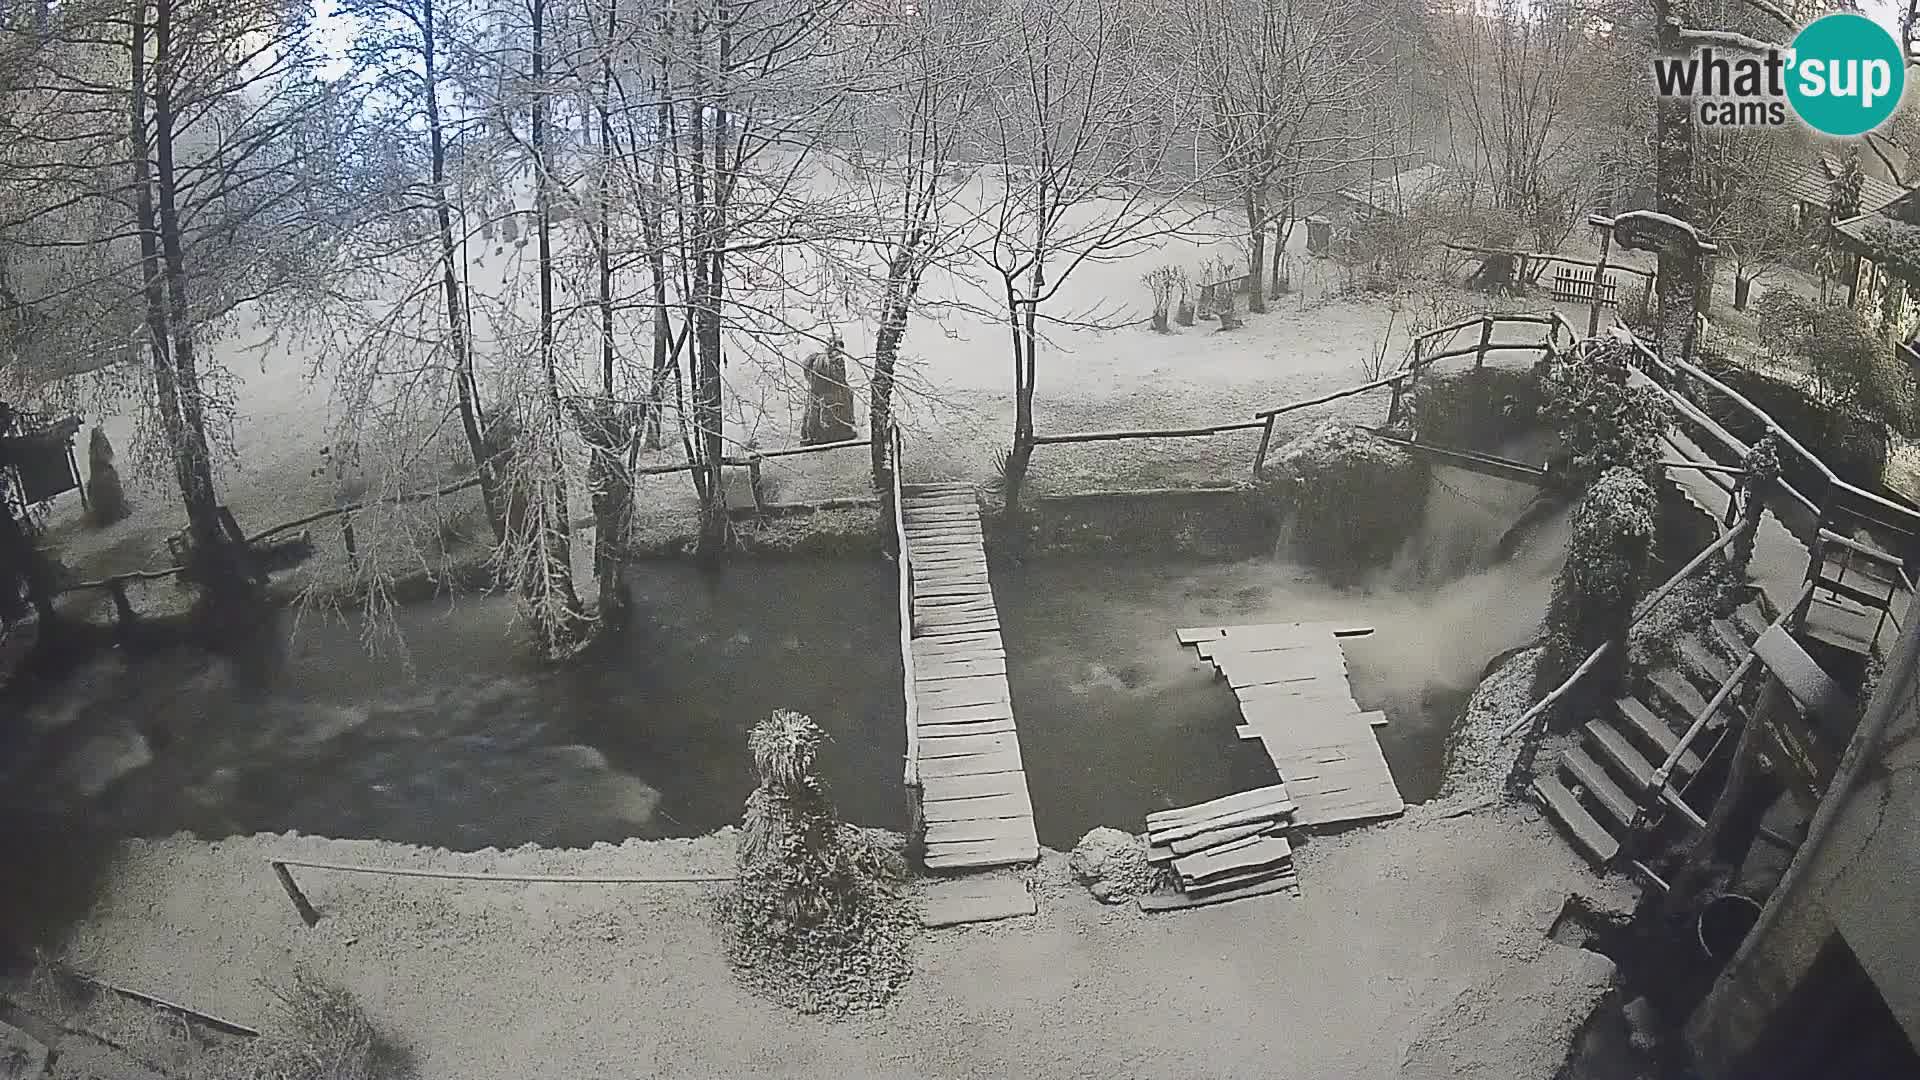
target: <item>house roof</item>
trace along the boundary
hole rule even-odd
[[[1783,190],[1795,201],[1824,206],[1827,201],[1832,181],[1840,174],[1840,163],[1837,158],[1824,154],[1787,181]],[[1907,193],[1895,184],[1863,173],[1860,203],[1862,214],[1875,213]]]
[[[1367,184],[1339,191],[1340,197],[1376,210],[1398,213],[1440,192],[1453,180],[1453,172],[1443,166],[1431,164],[1410,168],[1395,175],[1374,180]]]

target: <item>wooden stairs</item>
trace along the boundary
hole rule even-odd
[[[1687,635],[1677,646],[1678,665],[1653,672],[1636,694],[1615,700],[1580,727],[1577,742],[1560,753],[1533,781],[1533,793],[1550,818],[1558,824],[1576,849],[1599,868],[1617,859],[1635,817],[1638,802],[1656,772],[1713,693],[1751,649],[1767,622],[1751,604],[1731,619],[1717,620],[1705,630]],[[1708,723],[1708,740],[1745,720],[1736,700],[1729,700]],[[1677,762],[1672,778],[1680,784],[1704,768],[1703,756],[1691,747]]]

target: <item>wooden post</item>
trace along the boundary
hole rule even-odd
[[[135,620],[135,614],[126,595],[125,580],[117,577],[109,580],[108,585],[116,611],[117,627],[122,630],[130,627]]]
[[[1253,467],[1253,475],[1258,478],[1269,451],[1277,420],[1277,414],[1267,416],[1261,440]]]
[[[357,543],[351,514],[346,514],[341,516],[341,528],[344,546],[351,566],[357,571],[359,567],[357,555]]]
[[[1609,224],[1601,229],[1602,236],[1599,256],[1595,264],[1593,297],[1591,304],[1587,334],[1589,338],[1597,337],[1602,306],[1604,276],[1607,269],[1612,233],[1611,223],[1609,219]]]
[[[1481,336],[1474,357],[1474,381],[1476,385],[1472,402],[1474,409],[1475,425],[1478,430],[1486,431],[1491,410],[1491,391],[1488,381],[1484,376],[1484,367],[1494,328],[1494,319],[1489,316],[1483,318]],[[1548,331],[1551,337],[1551,324]]]
[[[757,454],[748,461],[750,488],[755,505],[756,516],[765,517],[765,507],[762,490],[761,458]]]
[[[281,886],[292,902],[306,926],[311,927],[317,925],[320,915],[296,885],[285,863],[274,860],[271,865]]]
[[[86,484],[81,474],[78,461],[70,438],[66,448],[69,465],[76,482],[76,489],[79,493],[83,510],[90,510],[90,499]]]

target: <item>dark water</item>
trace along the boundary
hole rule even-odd
[[[187,830],[204,837],[287,830],[345,838],[378,838],[463,849],[536,843],[555,846],[705,832],[736,820],[752,782],[745,743],[748,727],[779,706],[808,713],[832,736],[822,766],[842,814],[853,822],[899,828],[905,818],[899,770],[904,749],[894,568],[875,561],[738,565],[719,578],[661,563],[635,568],[644,611],[633,632],[604,654],[560,670],[533,663],[508,600],[477,598],[402,612],[406,656],[369,657],[353,624],[303,622],[292,637],[263,635],[261,654],[244,663],[189,653],[106,658],[89,665],[26,717],[25,735],[0,748],[0,794],[80,806],[111,832],[152,836]],[[1425,526],[1396,563],[1359,587],[1336,589],[1282,557],[1225,564],[1069,559],[994,566],[1012,690],[1041,841],[1064,849],[1097,824],[1137,830],[1145,813],[1271,782],[1273,769],[1256,743],[1236,738],[1237,708],[1225,684],[1174,635],[1179,626],[1333,619],[1374,625],[1376,633],[1346,645],[1355,699],[1391,718],[1377,735],[1404,796],[1419,802],[1439,787],[1447,730],[1489,658],[1532,637],[1564,549],[1564,516],[1550,516],[1507,563],[1487,567],[1488,553],[1531,494],[1512,485],[1449,472],[1426,506]]]
[[[354,626],[303,622],[289,645],[247,665],[190,654],[98,661],[29,718],[59,759],[22,770],[63,797],[82,800],[120,831],[147,836],[189,830],[204,837],[288,829],[336,837],[379,838],[465,849],[533,843],[575,846],[636,836],[690,835],[736,820],[752,783],[744,739],[750,724],[779,706],[809,714],[831,734],[823,769],[848,820],[897,826],[904,813],[898,778],[904,746],[893,570],[878,561],[754,566],[716,579],[681,567],[650,565],[636,569],[646,617],[613,651],[579,667],[552,671],[530,662],[510,602],[485,597],[412,609],[401,615],[408,657],[369,658]]]

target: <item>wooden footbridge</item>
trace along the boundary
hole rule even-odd
[[[924,832],[924,864],[932,870],[963,870],[1030,862],[1038,858],[1038,844],[1006,674],[1005,650],[991,588],[977,500],[971,485],[927,485],[901,487],[897,507],[902,583],[903,659],[906,669],[908,716],[907,775],[910,793],[919,793],[916,832]]]

